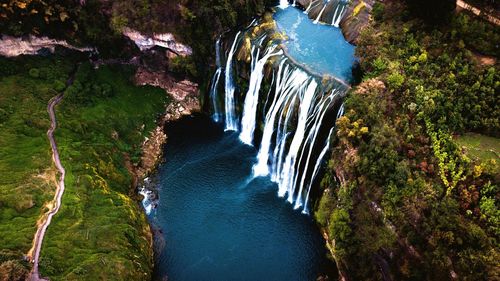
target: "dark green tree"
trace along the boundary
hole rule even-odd
[[[429,24],[440,24],[448,22],[450,18],[456,7],[456,0],[406,0],[409,9],[412,14],[422,19]]]

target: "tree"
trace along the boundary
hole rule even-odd
[[[456,0],[406,0],[408,7],[413,15],[423,19],[426,23],[433,24],[445,23],[449,20],[456,7]]]

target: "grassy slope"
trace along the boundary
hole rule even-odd
[[[57,94],[52,85],[56,79],[66,79],[73,66],[71,60],[63,60],[57,57],[46,58],[38,57],[21,57],[16,59],[8,60],[0,57],[0,229],[0,263],[8,259],[20,260],[29,250],[36,230],[36,221],[44,210],[43,205],[53,197],[54,187],[49,181],[55,170],[52,164],[50,148],[46,135],[49,124],[49,120],[46,108],[49,99]],[[29,70],[33,68],[40,69],[42,78],[36,78],[29,76]]]
[[[139,159],[141,143],[154,126],[158,114],[163,112],[166,97],[163,91],[149,87],[136,87],[129,81],[130,69],[126,70],[116,67],[103,67],[98,70],[91,69],[89,65],[84,64],[79,68],[74,85],[66,91],[66,97],[56,111],[60,126],[56,132],[62,162],[66,170],[66,191],[63,198],[62,207],[49,228],[42,251],[40,268],[43,276],[48,276],[53,280],[96,280],[100,279],[113,280],[148,280],[152,264],[149,243],[149,227],[144,216],[137,203],[129,198],[131,181],[131,177],[125,166],[125,155],[129,155],[132,161]]]
[[[483,135],[473,133],[469,133],[461,136],[456,139],[457,143],[466,149],[466,152],[471,158],[481,160],[479,161],[485,162],[492,159],[496,161],[500,161],[500,139]]]

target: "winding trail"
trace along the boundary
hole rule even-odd
[[[478,16],[482,17],[491,23],[499,27],[500,23],[500,19],[499,19],[494,15],[487,12],[481,10],[481,9],[474,6],[462,0],[457,0],[456,3],[457,7],[467,10]]]
[[[33,246],[30,251],[31,255],[31,262],[34,264],[28,280],[34,281],[47,280],[42,278],[41,278],[38,271],[39,259],[42,243],[47,229],[51,222],[52,217],[57,213],[61,205],[62,197],[64,192],[65,186],[64,187],[65,170],[60,161],[57,146],[53,134],[57,126],[57,123],[54,108],[56,105],[60,103],[63,97],[63,93],[60,93],[49,101],[47,109],[51,122],[50,129],[46,132],[51,146],[52,152],[52,157],[57,169],[60,174],[59,180],[57,184],[54,199],[50,204],[50,210],[44,215],[45,219],[41,225],[38,228],[33,241]]]

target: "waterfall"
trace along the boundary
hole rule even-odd
[[[322,9],[315,20],[314,21],[314,22],[316,25],[319,21],[327,5],[328,4],[324,4]]]
[[[318,83],[313,79],[310,80],[305,90],[300,91],[300,100],[301,102],[299,106],[297,126],[287,155],[284,162],[281,176],[282,180],[279,183],[279,188],[278,195],[282,197],[288,192],[288,202],[293,203],[294,200],[295,186],[294,182],[297,175],[296,168],[298,154],[303,142],[306,131],[306,124],[311,108],[312,101],[315,96],[316,90]]]
[[[331,138],[333,132],[335,128],[333,127],[332,126],[329,133],[324,147],[318,156],[312,175],[313,180],[319,172],[319,168],[327,151],[329,150]],[[307,193],[306,197],[304,201],[304,207],[302,213],[307,214],[308,214],[308,204],[311,187],[313,181],[310,181],[307,189]]]
[[[259,53],[260,49],[258,48],[255,56],[252,56],[252,66],[248,92],[245,97],[243,114],[242,116],[241,127],[240,140],[248,145],[252,145],[254,130],[255,130],[257,109],[260,88],[263,77],[263,68],[268,59],[272,56],[282,54],[282,50],[272,54],[276,46],[271,47],[266,49],[266,52],[262,58],[258,60]]]
[[[337,16],[337,11],[339,7],[338,5],[334,15],[332,19],[332,25],[336,27],[339,27],[340,22],[342,19],[344,11],[346,6],[344,5],[342,5],[341,9],[338,15]]]
[[[235,101],[234,96],[235,88],[232,75],[232,62],[238,38],[241,32],[238,32],[236,35],[229,52],[227,58],[225,70],[225,131],[234,131],[238,130],[237,119],[235,111]]]
[[[263,134],[261,143],[257,158],[257,163],[253,168],[254,175],[259,176],[265,176],[269,174],[269,168],[268,163],[271,146],[272,136],[275,129],[275,121],[278,116],[278,113],[282,112],[287,104],[289,104],[290,99],[294,98],[293,93],[297,92],[298,88],[303,86],[308,77],[302,70],[291,71],[288,65],[283,69],[286,59],[280,63],[278,70],[278,77],[276,83],[276,88],[273,102],[265,117]],[[285,136],[282,134],[278,133],[277,141],[281,144],[282,140]]]
[[[305,167],[309,167],[309,162],[310,162],[314,146],[318,136],[319,130],[324,118],[327,111],[335,99],[337,95],[336,90],[333,90],[330,96],[327,97],[319,106],[315,112],[314,116],[313,127],[309,130],[309,134],[305,141],[308,144],[309,148],[306,161],[305,163]],[[295,202],[294,208],[297,209],[303,205],[304,201],[302,196],[303,192],[303,188],[306,180],[307,172],[308,171],[304,171],[300,182],[298,196],[297,200]],[[306,150],[304,144],[304,148],[302,151],[301,160]]]
[[[212,101],[213,113],[212,117],[216,123],[221,121],[221,110],[218,105],[217,100],[217,89],[220,76],[222,69],[218,67],[213,77],[211,82],[210,97]]]
[[[289,5],[288,0],[280,0],[279,2],[279,6],[278,6],[279,8],[284,9],[288,7]]]
[[[338,4],[334,12],[332,19],[332,24],[334,27],[336,22],[338,10],[339,9],[339,5]]]
[[[310,0],[310,2],[308,6],[304,12],[305,14],[309,14],[308,13],[310,10],[314,1],[312,0]]]
[[[226,130],[240,130],[239,138],[244,143],[251,145],[260,141],[255,163],[252,169],[253,177],[267,177],[278,185],[278,196],[283,197],[297,209],[302,209],[302,213],[307,213],[311,190],[315,179],[330,148],[330,142],[333,135],[335,122],[343,112],[342,99],[348,87],[337,78],[312,74],[284,52],[279,44],[273,41],[272,36],[253,34],[251,26],[243,35],[237,34],[228,53],[225,70],[225,97],[212,95],[215,112],[218,99],[225,99]],[[240,88],[247,87],[243,99],[241,114],[235,111],[236,103],[234,95],[233,75],[247,76],[249,74],[248,87],[244,83]],[[233,57],[235,53],[245,53],[250,53],[248,64],[241,57],[239,62],[247,65],[232,69]],[[215,72],[211,91],[217,85],[220,74]],[[261,91],[261,86],[265,83],[270,86],[269,90]],[[256,130],[262,133],[260,139],[256,139]],[[318,22],[326,6],[325,4],[316,21]],[[237,43],[244,40],[248,40],[245,45]],[[249,71],[238,75],[239,70]],[[339,6],[336,15],[343,10]],[[248,48],[244,52],[240,52],[240,48]],[[242,120],[239,127],[237,120]]]
[[[216,56],[216,65],[217,69],[211,81],[210,96],[212,103],[213,114],[212,117],[216,123],[221,121],[221,117],[222,115],[221,110],[218,104],[218,98],[217,93],[220,76],[222,69],[220,54],[220,37],[216,42],[215,46]]]
[[[147,188],[143,187],[141,187],[138,193],[143,196],[142,203],[144,209],[147,215],[150,215],[152,210],[153,210],[153,202],[151,198],[153,197],[153,192]],[[148,178],[147,179],[146,177],[145,182],[148,182]]]

